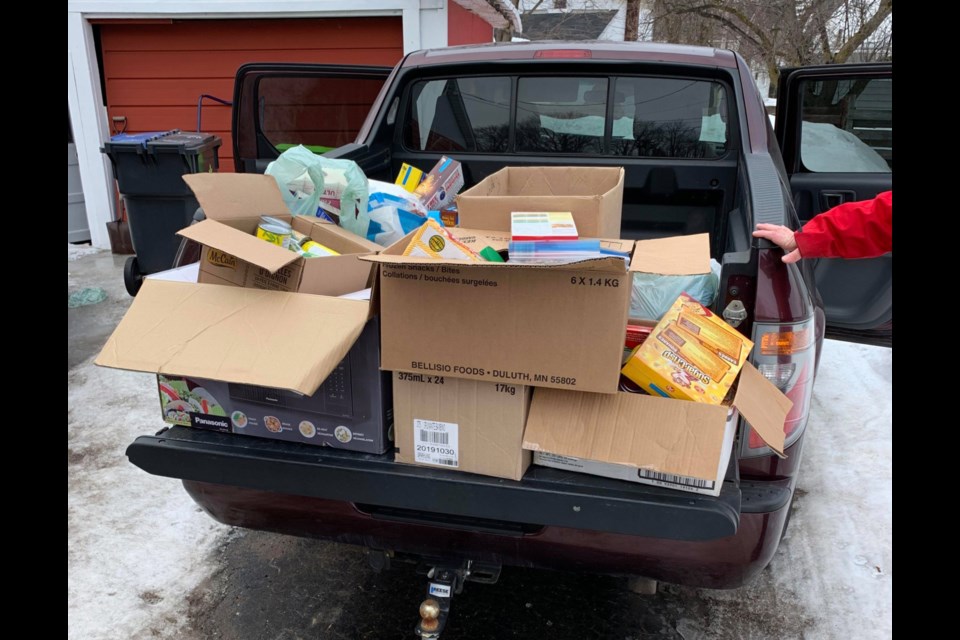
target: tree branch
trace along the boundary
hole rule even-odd
[[[867,21],[863,23],[854,35],[846,41],[833,57],[833,61],[839,63],[846,62],[849,58],[866,40],[871,35],[875,32],[892,11],[892,0],[881,0],[881,1],[876,13]]]

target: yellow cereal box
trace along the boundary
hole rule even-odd
[[[450,259],[476,261],[484,261],[477,254],[455,239],[442,227],[434,220],[428,218],[415,234],[403,253],[404,256],[423,257],[438,259]]]
[[[753,347],[753,343],[687,294],[682,294],[665,314],[646,340],[632,352],[622,370],[623,374],[652,395],[689,400],[717,405],[721,404]]]

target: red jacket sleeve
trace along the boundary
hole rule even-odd
[[[794,236],[802,257],[807,258],[827,257],[858,258],[876,257],[892,251],[892,191],[886,191],[869,200],[842,204],[814,217]]]

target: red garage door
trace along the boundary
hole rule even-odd
[[[280,19],[109,22],[99,24],[102,62],[108,114],[115,134],[125,125],[127,133],[178,128],[187,131],[196,130],[198,98],[205,94],[232,101],[234,74],[240,65],[250,62],[301,62],[382,65],[392,66],[402,58],[402,24],[400,16],[376,18]],[[219,154],[221,171],[233,171],[230,109],[205,99],[202,110],[202,130],[218,135],[224,140]]]

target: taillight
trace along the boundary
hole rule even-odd
[[[784,324],[754,323],[753,339],[755,343],[753,362],[762,375],[781,390],[794,403],[784,422],[785,447],[790,446],[799,438],[807,421],[812,393],[813,373],[815,365],[814,324],[812,319],[805,322]],[[776,455],[744,421],[744,436],[741,447],[741,457]]]

